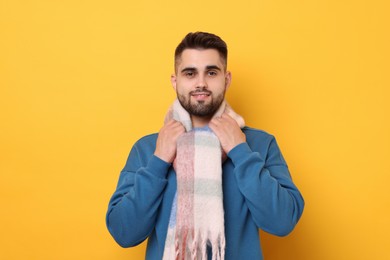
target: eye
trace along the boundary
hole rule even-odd
[[[193,71],[186,71],[184,74],[185,76],[189,78],[193,78],[195,76],[195,72]]]
[[[217,74],[217,72],[215,71],[208,71],[208,75],[211,76],[216,76]]]

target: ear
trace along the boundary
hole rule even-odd
[[[225,75],[225,88],[228,89],[230,85],[232,80],[232,76],[230,71],[227,71]]]
[[[176,92],[176,76],[177,75],[173,74],[171,76],[171,82],[172,86]]]

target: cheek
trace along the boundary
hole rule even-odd
[[[186,95],[186,93],[190,92],[182,85],[178,84],[176,86],[176,93],[180,94],[181,95]]]
[[[228,85],[228,81],[224,78],[216,80],[213,82],[213,86],[214,86],[216,91],[224,91]]]
[[[186,91],[190,91],[193,86],[193,82],[190,80],[177,80],[176,83],[176,89],[181,92]]]

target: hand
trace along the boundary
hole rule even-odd
[[[210,121],[209,126],[217,136],[225,153],[228,154],[230,151],[232,149],[239,144],[246,142],[246,137],[235,120],[226,113],[223,113],[221,117],[215,117]]]
[[[165,124],[161,129],[158,135],[154,155],[167,162],[172,163],[175,158],[176,154],[176,143],[179,136],[185,132],[185,128],[181,123],[177,121],[172,119]]]

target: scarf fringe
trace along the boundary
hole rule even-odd
[[[193,240],[186,236],[182,237],[182,241],[180,241],[180,238],[175,239],[175,250],[173,259],[180,260],[184,259],[199,260],[207,260],[207,246],[211,247],[212,255],[212,260],[223,260],[225,256],[225,243],[224,234],[220,233],[215,238],[211,239],[207,239],[207,235],[202,236],[198,234],[197,237]],[[170,259],[165,256],[164,254],[164,259]],[[188,236],[188,230],[187,233]]]

